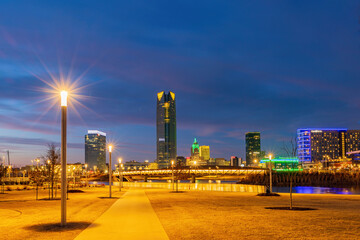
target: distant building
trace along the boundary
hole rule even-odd
[[[277,158],[272,159],[271,162],[272,169],[279,172],[284,171],[289,172],[298,171],[302,171],[302,169],[298,167],[300,167],[300,166],[298,158],[277,157]],[[260,160],[260,164],[265,168],[269,168],[270,166],[270,161],[267,157],[267,159],[264,159]]]
[[[172,91],[167,94],[163,91],[157,94],[157,118],[156,122],[157,126],[157,161],[159,168],[169,168],[172,160],[176,160],[177,153],[176,136],[176,112],[175,95]]]
[[[140,170],[147,169],[149,166],[149,162],[145,161],[147,162],[140,162],[133,160],[129,161],[128,161],[124,163],[124,166],[125,170]]]
[[[104,171],[107,169],[106,166],[106,133],[95,130],[89,130],[87,135],[85,135],[85,162],[88,166],[88,170],[95,170]]]
[[[211,160],[210,159],[210,146],[208,146],[202,145],[204,146],[200,146],[199,148],[199,152],[200,158],[205,161]]]
[[[194,138],[194,142],[191,147],[191,155],[192,157],[198,155],[200,155],[199,146],[198,142],[197,142],[196,138]]]
[[[260,132],[249,132],[245,134],[246,148],[246,165],[249,166],[253,165],[255,164],[255,160],[259,161],[261,158],[261,149]]]
[[[188,161],[189,166],[195,165],[200,166],[202,166],[207,165],[207,161],[203,159],[200,155],[200,148],[198,143],[195,137],[194,140],[194,141],[191,147],[191,159],[189,163]],[[209,151],[209,148],[208,149]]]
[[[360,150],[360,130],[348,130],[344,128],[303,128],[297,130],[297,136],[298,158],[300,162],[318,162],[332,160],[347,159],[346,152],[350,152]]]
[[[185,166],[186,164],[186,158],[182,156],[178,156],[177,155],[176,160],[177,165],[181,166]]]
[[[231,156],[230,161],[230,165],[235,167],[239,167],[240,166],[239,162],[239,158],[235,156]]]
[[[226,161],[226,159],[224,158],[215,158],[215,162],[216,164],[214,165],[219,166],[230,166],[230,161]]]

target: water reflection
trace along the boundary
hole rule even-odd
[[[310,194],[356,194],[356,195],[360,194],[360,189],[358,188],[339,188],[319,187],[303,187],[299,186],[297,187],[293,187],[293,193]],[[283,193],[289,193],[289,187],[273,187],[273,191]]]
[[[240,192],[261,193],[265,191],[264,186],[254,185],[233,184],[213,183],[201,183],[198,182],[194,183],[178,183],[178,191],[187,190],[212,191],[235,192]],[[164,188],[172,190],[172,184],[164,182],[125,182],[124,185],[126,187],[131,187],[152,188]],[[175,186],[176,189],[176,183]]]
[[[213,181],[198,180],[194,183],[190,183],[190,181],[181,181],[178,185],[178,190],[188,190],[211,191],[238,192],[261,193],[265,192],[265,187],[258,185],[236,184],[235,185],[236,181],[222,181],[217,182]],[[293,193],[308,194],[351,194],[360,195],[360,188],[340,188],[318,187],[303,187],[299,186],[297,187],[293,187]],[[167,189],[172,190],[172,183],[165,181],[153,180],[150,182],[125,182],[122,184],[126,187],[156,188],[163,188]],[[289,193],[289,187],[273,187],[273,192],[285,193]],[[108,182],[89,182],[89,184],[100,185],[108,185]],[[118,186],[119,182],[113,182],[114,186]]]

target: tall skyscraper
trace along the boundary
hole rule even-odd
[[[261,147],[260,136],[260,132],[249,132],[245,134],[246,148],[246,165],[249,166],[253,165],[255,163],[254,160],[260,161],[261,157]]]
[[[175,95],[172,91],[167,94],[163,91],[157,94],[157,162],[159,168],[165,168],[170,167],[171,160],[176,160],[177,153],[176,136],[176,108]]]
[[[85,136],[85,163],[88,164],[88,170],[96,170],[102,171],[106,170],[106,133],[101,132],[96,130],[88,130],[88,134],[86,135]]]
[[[346,158],[346,152],[348,152],[360,150],[360,130],[348,130],[344,128],[305,128],[297,130],[297,137],[298,155],[299,161],[304,162],[319,162],[323,160],[329,160],[342,159]]]

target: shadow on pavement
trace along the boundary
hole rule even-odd
[[[90,225],[92,223],[90,222],[68,222],[63,228],[60,223],[52,223],[40,224],[32,225],[24,227],[25,229],[38,232],[56,232],[69,231],[79,229],[84,229]]]
[[[110,197],[112,198],[108,197],[99,197],[97,198],[104,199],[120,199],[120,197]]]
[[[312,208],[296,207],[293,207],[291,210],[290,207],[265,207],[265,209],[280,210],[298,211],[303,211],[316,210],[318,209]]]

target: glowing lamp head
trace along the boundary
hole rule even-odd
[[[67,106],[67,104],[68,92],[66,91],[61,91],[60,96],[61,94],[61,106]]]
[[[269,155],[269,160],[273,159],[272,158],[272,155],[270,153]]]
[[[118,160],[119,164],[123,163],[122,162],[122,159],[120,157]]]
[[[172,159],[171,164],[172,165],[174,165],[174,161]]]
[[[111,154],[112,150],[112,145],[110,145],[109,147],[109,151]]]

